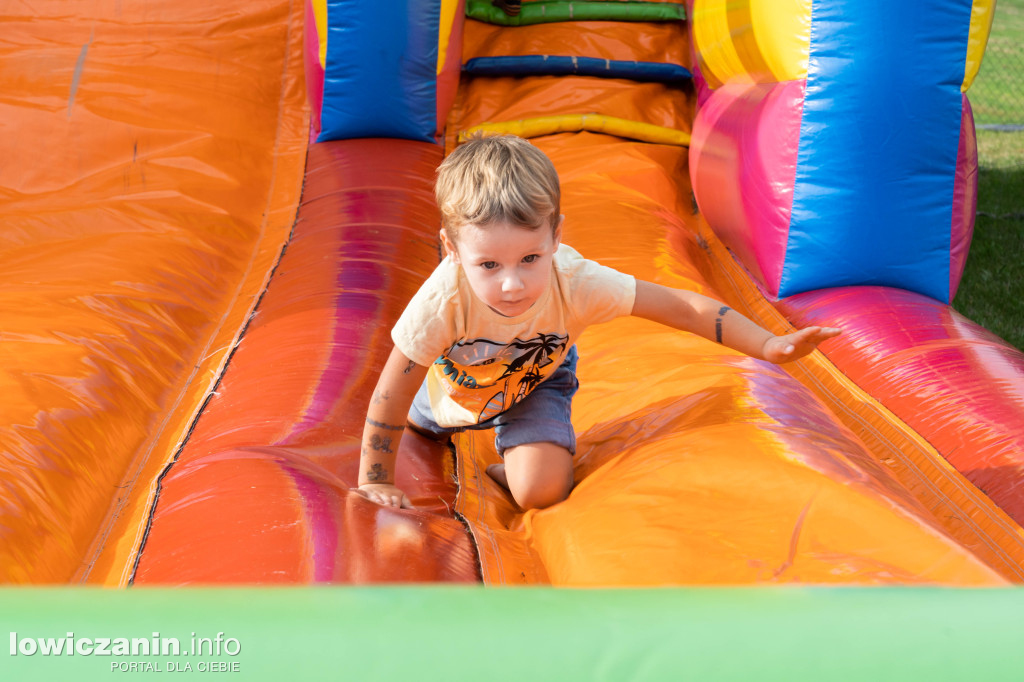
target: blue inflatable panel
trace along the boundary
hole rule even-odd
[[[969,0],[932,0],[923,4],[886,0],[828,1],[813,6],[808,80],[800,136],[789,238],[779,293],[781,297],[825,287],[866,284],[900,287],[948,302],[952,202],[961,120],[961,93],[971,8]]]
[[[692,77],[691,71],[681,65],[666,63],[613,60],[587,57],[540,55],[484,57],[470,59],[463,66],[463,72],[475,76],[493,76],[577,75],[629,79],[637,81],[670,82],[689,81]]]
[[[436,74],[441,0],[328,0],[327,50],[320,141],[370,137],[386,137],[435,142],[436,121]]]

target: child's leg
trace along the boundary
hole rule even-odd
[[[510,492],[519,506],[524,509],[547,507],[567,499],[573,483],[573,466],[572,457],[576,447],[575,435],[571,420],[571,401],[578,387],[575,371],[577,357],[576,348],[572,347],[563,363],[550,378],[539,385],[523,400],[492,420],[495,427],[495,448],[503,455],[504,463],[488,466],[487,473]]]
[[[573,486],[573,470],[572,455],[569,450],[555,443],[540,442],[516,446],[505,450],[504,463],[492,465],[487,468],[487,473],[510,492],[521,509],[544,508],[565,500]]]

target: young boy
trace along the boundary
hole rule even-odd
[[[487,473],[509,491],[521,509],[543,508],[564,500],[571,490],[575,435],[570,419],[571,400],[577,388],[575,342],[586,326],[630,314],[701,335],[754,357],[781,364],[805,356],[824,340],[839,334],[839,329],[812,327],[778,337],[721,303],[699,294],[643,281],[585,259],[561,243],[560,185],[550,159],[529,142],[511,135],[471,139],[456,149],[439,167],[435,189],[443,224],[440,234],[447,256],[410,302],[391,333],[395,344],[373,394],[363,432],[358,490],[370,500],[388,506],[411,508],[410,500],[394,484],[395,456],[405,426],[439,440],[467,428],[495,428],[495,446],[504,463],[489,466]]]

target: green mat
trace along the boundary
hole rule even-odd
[[[1,680],[109,680],[123,677],[173,677],[220,675],[228,680],[446,680],[564,680],[869,681],[1019,680],[1024,672],[1024,589],[843,588],[578,590],[426,586],[232,589],[0,589],[0,613],[10,632],[0,667]]]
[[[506,26],[516,26],[569,21],[621,21],[644,22],[676,21],[685,19],[685,5],[670,3],[612,1],[607,2],[597,1],[552,0],[524,3],[518,16],[510,16],[487,0],[466,0],[466,15],[471,18],[488,23]]]

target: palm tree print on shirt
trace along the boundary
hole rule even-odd
[[[568,335],[539,334],[527,340],[517,338],[507,344],[503,344],[484,339],[456,343],[435,362],[449,381],[450,394],[458,393],[468,402],[478,406],[479,422],[489,419],[522,400],[556,369],[550,366],[562,359],[569,345]],[[470,404],[463,403],[468,409]]]

